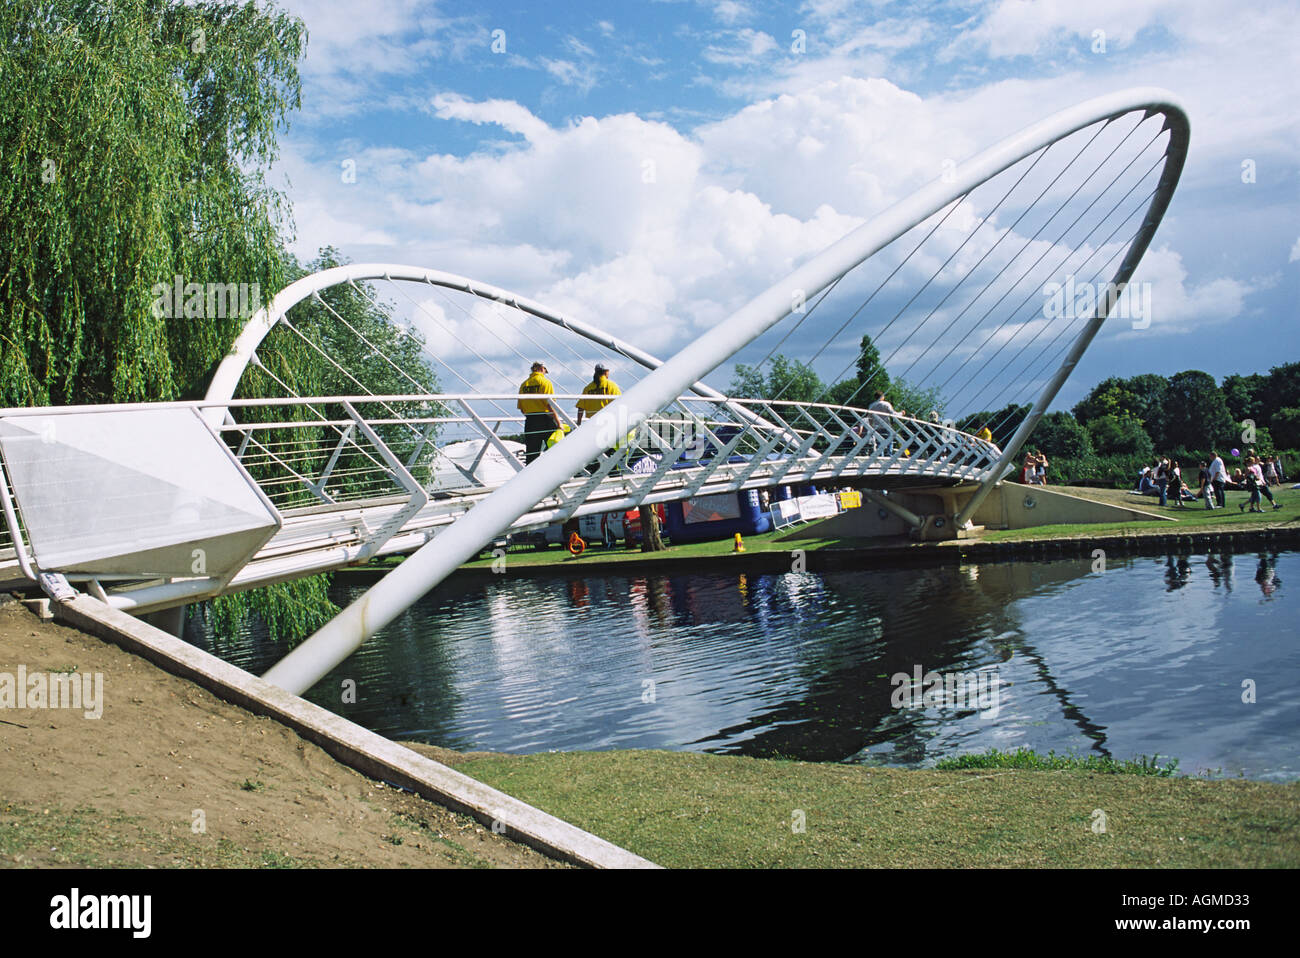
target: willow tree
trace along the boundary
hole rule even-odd
[[[7,0],[0,8],[0,405],[33,405],[198,398],[246,318],[225,303],[202,302],[198,311],[160,298],[157,291],[196,284],[252,288],[269,296],[282,287],[292,263],[281,250],[282,233],[288,228],[283,197],[267,185],[266,175],[277,154],[276,136],[301,98],[298,65],[306,41],[302,22],[267,5],[166,0]],[[332,612],[322,577],[233,598],[225,604],[229,626],[251,608],[262,614],[275,635],[302,635]]]
[[[305,40],[301,21],[263,5],[167,0],[7,0],[0,8],[0,393],[0,405],[162,400],[201,394],[208,374],[232,342],[242,318],[226,309],[195,311],[161,308],[156,290],[176,284],[246,284],[269,295],[283,286],[285,263],[281,250],[283,199],[264,179],[276,153],[276,134],[299,101],[298,64]]]

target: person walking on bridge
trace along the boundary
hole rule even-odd
[[[585,415],[594,415],[611,402],[613,398],[622,394],[620,389],[609,377],[609,368],[601,362],[594,367],[593,381],[583,389],[583,398],[578,401],[576,422],[580,426]]]
[[[550,399],[542,398],[555,393],[554,386],[547,376],[547,367],[541,361],[532,363],[530,376],[519,386],[520,397],[516,406],[524,415],[525,464],[531,463],[544,450],[547,438],[562,425]]]
[[[869,405],[868,409],[878,415],[872,417],[875,436],[872,441],[872,450],[873,456],[878,448],[883,448],[885,455],[892,455],[894,447],[893,438],[894,432],[890,419],[885,418],[896,416],[896,411],[883,391],[878,391],[876,400]]]

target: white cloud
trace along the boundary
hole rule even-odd
[[[842,77],[799,93],[763,100],[722,121],[702,128],[697,134],[714,167],[724,171],[723,179],[758,195],[781,211],[805,218],[824,202],[856,216],[878,211],[942,172],[942,159],[971,152],[975,144],[963,133],[939,123],[934,109],[917,96],[904,91],[885,80]]]
[[[730,25],[749,18],[753,15],[748,4],[734,0],[719,0],[713,6],[713,14],[720,22]]]
[[[594,69],[589,65],[579,64],[569,60],[558,60],[542,57],[540,62],[547,73],[553,77],[563,85],[573,87],[583,93],[590,91],[596,84],[596,77]]]
[[[934,24],[918,17],[886,19],[855,4],[818,0],[803,5],[811,48],[827,54],[792,57],[772,35],[751,29],[727,29],[704,43],[705,83],[745,98],[745,107],[689,132],[627,113],[551,124],[515,99],[473,99],[449,92],[432,99],[432,122],[484,125],[479,151],[468,155],[358,151],[360,181],[345,191],[338,186],[338,158],[327,149],[285,157],[294,177],[300,251],[333,242],[357,258],[378,256],[462,272],[524,293],[663,354],[670,353],[867,218],[941,173],[944,159],[960,160],[1049,113],[1093,95],[1142,84],[1167,86],[1182,96],[1193,122],[1192,153],[1175,204],[1136,280],[1151,283],[1154,320],[1145,332],[1109,323],[1110,337],[1181,332],[1246,314],[1261,283],[1235,277],[1216,257],[1188,255],[1231,216],[1236,229],[1249,222],[1256,194],[1242,192],[1208,216],[1194,191],[1223,191],[1246,155],[1275,177],[1293,170],[1300,128],[1289,122],[1297,63],[1294,42],[1272,19],[1278,7],[1231,7],[1217,0],[1174,12],[1166,0],[1137,0],[1122,17],[1112,0],[1085,9],[1048,1],[1013,22],[1014,7],[998,2],[956,29],[967,36],[953,56],[977,51],[943,92],[920,96],[906,89],[895,58],[934,41]],[[581,40],[559,40],[554,59],[535,56],[524,65],[580,92],[596,79]],[[1035,54],[1040,60],[1009,79],[970,81],[999,58]],[[1100,28],[1108,31],[1105,58],[1063,56]],[[349,50],[347,33],[338,22],[323,31],[341,56]],[[908,267],[920,277],[941,262],[924,256]],[[1270,236],[1272,250],[1290,239],[1293,219],[1284,237]],[[602,20],[587,37],[615,32]],[[342,72],[313,81],[347,83]],[[978,212],[964,208],[960,214],[969,225]],[[865,76],[886,69],[891,81]],[[1300,239],[1289,258],[1300,261]]]
[[[777,47],[775,39],[769,34],[749,28],[739,30],[729,32],[723,36],[724,43],[707,45],[702,54],[703,58],[710,63],[734,66],[754,64]]]
[[[374,103],[391,100],[394,91],[387,85],[394,77],[413,77],[425,70],[432,59],[460,60],[475,49],[486,50],[490,41],[489,31],[474,17],[442,15],[437,0],[370,0],[362,17],[354,7],[331,0],[285,0],[283,7],[306,23],[308,40],[301,70],[304,83],[303,107],[306,114],[330,117],[352,114]]]
[[[534,142],[542,141],[550,135],[549,128],[524,107],[514,101],[497,99],[484,101],[472,101],[456,94],[437,94],[432,101],[436,116],[441,119],[461,120],[477,124],[494,124]]]
[[[1169,11],[1181,16],[1187,6],[1175,0],[1091,0],[1086,4],[1063,0],[1038,0],[1030,4],[1022,0],[998,0],[980,24],[957,40],[958,48],[986,50],[993,57],[1033,56],[1048,48],[1075,42],[1079,38],[1087,38],[1089,51],[1100,30],[1107,50],[1121,50],[1131,44],[1139,32],[1161,19]]]
[[[1247,296],[1263,285],[1260,281],[1245,282],[1234,278],[1219,276],[1188,284],[1189,275],[1181,255],[1165,246],[1147,250],[1125,295],[1136,293],[1145,297],[1148,291],[1141,288],[1148,285],[1151,310],[1149,327],[1133,326],[1125,323],[1107,324],[1120,330],[1122,338],[1189,333],[1203,327],[1217,325],[1236,319],[1243,313]],[[1117,312],[1122,305],[1132,310],[1131,299],[1129,304],[1117,303]]]

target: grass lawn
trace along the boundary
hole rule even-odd
[[[509,552],[505,558],[510,567],[553,565],[567,570],[595,564],[638,562],[657,559],[672,559],[734,556],[732,538],[724,540],[671,546],[663,552],[643,553],[638,549],[628,550],[621,546],[609,549],[598,545],[590,546],[581,556],[573,557],[562,547],[554,546],[545,550],[523,549]],[[778,542],[777,538],[790,530],[744,536],[745,554],[772,552],[789,554],[793,549],[809,549],[840,541],[825,539]],[[465,563],[461,568],[472,569],[489,569],[494,560],[489,556]]]
[[[1021,530],[993,530],[980,535],[980,541],[1015,541],[1060,538],[1088,537],[1104,534],[1140,534],[1146,532],[1161,534],[1240,531],[1300,521],[1300,492],[1286,487],[1272,487],[1273,496],[1283,507],[1275,511],[1265,499],[1262,514],[1239,510],[1240,504],[1249,500],[1249,493],[1232,491],[1226,492],[1226,508],[1206,511],[1202,502],[1188,503],[1182,509],[1172,506],[1160,507],[1157,498],[1129,495],[1122,491],[1067,487],[1047,487],[1065,493],[1169,516],[1178,524],[1157,520],[1039,526]]]
[[[1040,771],[997,767],[959,771],[877,768],[661,751],[608,751],[525,755],[477,755],[451,759],[459,770],[667,867],[1126,867],[1300,867],[1300,782],[1287,784],[1110,773],[1078,769]]]
[[[1123,491],[1074,487],[1049,487],[1057,491],[1169,516],[1176,522],[1152,520],[1046,525],[1017,530],[990,530],[969,541],[1005,542],[1092,537],[1102,535],[1129,535],[1240,531],[1300,522],[1300,493],[1287,487],[1274,487],[1273,494],[1283,508],[1275,511],[1264,501],[1265,512],[1259,515],[1241,511],[1238,506],[1249,499],[1248,493],[1228,491],[1226,509],[1207,511],[1200,502],[1181,509],[1169,505],[1162,510],[1155,498],[1131,496]],[[732,539],[672,546],[660,554],[591,545],[580,557],[571,556],[562,548],[511,551],[506,557],[509,567],[553,566],[566,572],[588,566],[647,561],[729,557],[734,554]],[[745,554],[778,553],[790,554],[793,550],[894,548],[913,544],[907,539],[857,538],[813,538],[779,541],[790,529],[744,537]],[[487,570],[494,560],[488,557],[466,563],[462,568]],[[953,547],[954,541],[916,545],[919,549]]]

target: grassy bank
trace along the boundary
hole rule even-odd
[[[1249,493],[1232,491],[1226,493],[1226,509],[1206,510],[1202,502],[1188,502],[1181,508],[1168,505],[1162,509],[1154,497],[1130,495],[1122,491],[1063,487],[1052,487],[1070,494],[1167,516],[1175,520],[1176,524],[1158,520],[1100,523],[1047,525],[1018,530],[992,530],[980,535],[980,541],[1007,542],[1120,534],[1128,535],[1236,532],[1282,526],[1300,522],[1300,492],[1273,487],[1273,495],[1282,508],[1275,510],[1264,500],[1264,513],[1251,513],[1240,509],[1240,504],[1249,501]]]
[[[1173,867],[1300,867],[1300,785],[1171,777],[1080,768],[1041,771],[995,767],[959,771],[874,768],[687,753],[635,751],[463,756],[431,749],[457,769],[668,867]]]
[[[1238,506],[1250,498],[1246,492],[1228,492],[1226,509],[1207,511],[1202,504],[1187,504],[1185,508],[1160,507],[1155,498],[1132,496],[1122,491],[1067,487],[1050,487],[1068,494],[1167,516],[1174,522],[1157,519],[1110,522],[1044,525],[1016,530],[990,530],[970,539],[916,544],[905,538],[866,538],[816,537],[783,541],[791,529],[744,537],[745,556],[781,555],[788,558],[794,550],[815,551],[825,549],[868,551],[915,547],[918,556],[924,551],[957,548],[972,542],[1008,543],[1087,538],[1118,535],[1129,536],[1220,533],[1296,527],[1300,520],[1300,492],[1274,488],[1274,496],[1283,508],[1259,513],[1242,512]],[[520,549],[506,554],[506,568],[515,570],[548,567],[565,572],[591,568],[704,560],[725,561],[735,556],[731,539],[671,546],[665,552],[643,553],[638,550],[592,546],[576,558],[558,546],[545,550]],[[463,569],[487,572],[495,560],[486,556],[464,564]]]
[[[380,867],[385,868],[554,867],[557,863],[488,829],[474,819],[370,779],[266,716],[253,714],[118,647],[65,626],[42,621],[17,602],[0,603],[0,672],[13,676],[21,665],[31,673],[75,672],[102,677],[102,714],[94,719],[75,709],[5,707],[0,719],[0,867],[58,867]]]

